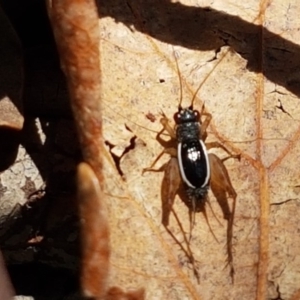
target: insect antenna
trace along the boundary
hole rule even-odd
[[[192,98],[190,108],[193,109],[194,102],[198,93],[202,86],[205,82],[205,80],[201,82],[200,83],[195,92]],[[204,103],[203,103],[201,111],[201,113],[203,113],[205,109]]]
[[[201,116],[204,112],[205,114],[205,103],[204,100],[201,108],[200,114]]]
[[[178,61],[178,55],[174,49],[173,47],[173,54],[176,64],[177,73],[179,78],[180,92],[180,97],[179,101],[178,110],[180,110],[182,109],[181,102],[182,104],[183,90],[183,86],[181,77],[180,72]],[[191,105],[188,107],[193,110],[194,102],[198,93],[200,89],[204,83],[205,82],[201,82],[197,88],[193,96],[191,101]],[[204,109],[204,104],[203,107]]]
[[[176,67],[179,80],[180,90],[180,95],[178,107],[179,112],[182,108],[182,104],[183,90],[182,80],[181,78],[180,71],[178,61],[178,57],[177,57],[178,55],[174,49],[173,47],[173,55],[176,63]]]
[[[192,109],[194,104],[194,102],[199,91],[202,86],[203,83],[201,82],[194,94],[191,102],[190,108]]]

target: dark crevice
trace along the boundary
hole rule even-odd
[[[279,285],[277,285],[276,290],[277,294],[276,298],[272,298],[269,300],[283,300],[285,299],[281,298],[281,295]]]
[[[123,153],[122,157],[127,153],[134,149],[136,144],[135,142],[137,137],[135,136],[133,136],[130,140],[130,145],[127,147],[126,147],[124,152]]]
[[[300,200],[296,198],[294,199],[288,199],[284,201],[275,203],[271,203],[270,205],[272,206],[273,205],[280,205],[285,204],[291,201],[295,201]]]
[[[225,44],[220,47],[218,48],[221,48],[223,46],[230,46],[230,41],[234,40],[232,41],[244,42],[240,39],[239,39],[232,34],[228,32],[227,32],[219,29],[215,31],[218,35],[219,39],[223,41],[224,43]]]
[[[285,110],[280,99],[278,99],[279,105],[278,106],[274,106],[277,108],[282,111],[282,112],[287,114],[288,115],[292,118],[291,114]]]
[[[270,93],[276,93],[282,95],[286,95],[288,94],[281,91],[278,91],[276,88],[275,90]]]
[[[110,153],[113,159],[117,170],[121,177],[123,176],[123,173],[120,167],[120,161],[121,157],[119,157],[111,151],[111,150],[116,146],[108,141],[105,141],[105,145],[107,145],[109,147]]]
[[[222,47],[220,47],[215,50],[215,54],[212,58],[207,61],[207,62],[211,62],[217,60],[217,56],[219,52],[220,53]]]
[[[116,146],[108,141],[105,141],[105,144],[109,147],[110,151],[110,153],[115,163],[116,168],[121,177],[123,177],[124,174],[120,166],[120,162],[123,156],[135,148],[136,143],[135,142],[137,137],[135,136],[134,136],[130,139],[130,143],[128,147],[126,147],[123,153],[120,157],[115,154],[111,151],[111,150]],[[130,131],[132,131],[127,127],[125,128]]]
[[[292,52],[286,49],[277,47],[270,47],[269,49],[280,51],[286,53],[292,53]]]

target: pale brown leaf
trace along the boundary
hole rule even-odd
[[[115,167],[108,163],[106,174],[107,192],[110,196],[109,207],[112,238],[112,282],[123,287],[145,287],[147,299],[258,299],[277,298],[279,292],[283,299],[290,299],[299,289],[298,220],[299,200],[299,102],[299,45],[299,5],[297,1],[232,2],[184,1],[173,3],[166,1],[128,1],[123,3],[116,1],[102,11],[103,17],[100,22],[101,34],[104,136],[120,159],[122,178]],[[198,263],[201,280],[199,286],[183,254],[161,225],[161,208],[160,189],[163,173],[148,173],[142,176],[142,169],[149,166],[162,149],[155,139],[156,132],[162,129],[159,121],[161,109],[171,119],[177,109],[179,96],[179,83],[172,48],[177,52],[184,88],[184,106],[189,105],[195,90],[201,85],[195,104],[199,110],[203,102],[213,118],[209,131],[208,141],[219,141],[236,154],[241,153],[242,161],[230,160],[225,163],[238,196],[233,235],[235,281],[232,285],[226,262],[226,223],[214,198],[210,195],[213,210],[224,226],[220,226],[208,208],[208,214],[212,228],[220,243],[214,240],[202,215],[197,215],[191,246]],[[187,207],[176,198],[175,208],[187,232],[189,228]],[[177,224],[171,220],[171,228],[179,239],[183,240]],[[146,117],[150,112],[157,118],[153,123]],[[218,149],[217,153],[221,158],[227,155]],[[165,157],[158,166],[169,158]]]

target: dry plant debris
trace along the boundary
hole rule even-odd
[[[83,155],[85,162],[78,166],[77,184],[79,208],[79,217],[81,225],[81,251],[82,255],[81,270],[81,286],[84,297],[96,299],[134,299],[141,300],[145,298],[143,288],[134,292],[124,292],[120,287],[109,288],[113,281],[108,282],[110,259],[109,226],[105,207],[108,199],[104,191],[105,184],[103,162],[106,152],[102,135],[102,121],[100,79],[100,62],[98,18],[95,1],[87,1],[69,0],[63,1],[48,1],[48,10],[60,56],[62,69],[65,73],[70,94],[70,99]]]
[[[0,44],[0,79],[1,77],[0,86],[0,127],[9,128],[20,131],[22,129],[24,120],[23,113],[22,93],[23,85],[23,66],[21,45],[17,35],[4,12],[0,6],[0,37],[1,35]]]

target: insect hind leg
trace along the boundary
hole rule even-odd
[[[214,154],[210,153],[209,158],[211,170],[211,190],[220,206],[222,210],[224,217],[228,222],[227,227],[227,261],[230,268],[230,274],[233,282],[234,278],[233,256],[232,251],[233,225],[236,205],[236,199],[237,195],[233,187],[227,170],[221,159]],[[233,200],[231,212],[230,210],[227,197],[227,193]]]
[[[184,253],[188,259],[192,267],[194,275],[196,278],[199,285],[200,281],[200,275],[197,268],[195,259],[192,251],[190,247],[190,242],[187,238],[181,223],[174,209],[172,209],[172,212],[181,231],[187,248],[185,249],[184,247],[172,232],[166,225],[165,228],[170,235],[178,246],[179,246]]]
[[[179,218],[176,213],[173,207],[176,194],[180,194],[183,190],[182,182],[179,169],[178,163],[176,157],[171,157],[168,163],[164,167],[164,175],[162,183],[161,193],[162,205],[162,223],[168,233],[183,252],[186,256],[188,260],[192,267],[194,275],[199,283],[200,281],[200,277],[199,273],[195,264],[196,262],[192,251],[190,247],[190,244],[182,225]],[[174,216],[176,221],[183,236],[185,246],[180,242],[169,228],[169,220],[171,211]]]

